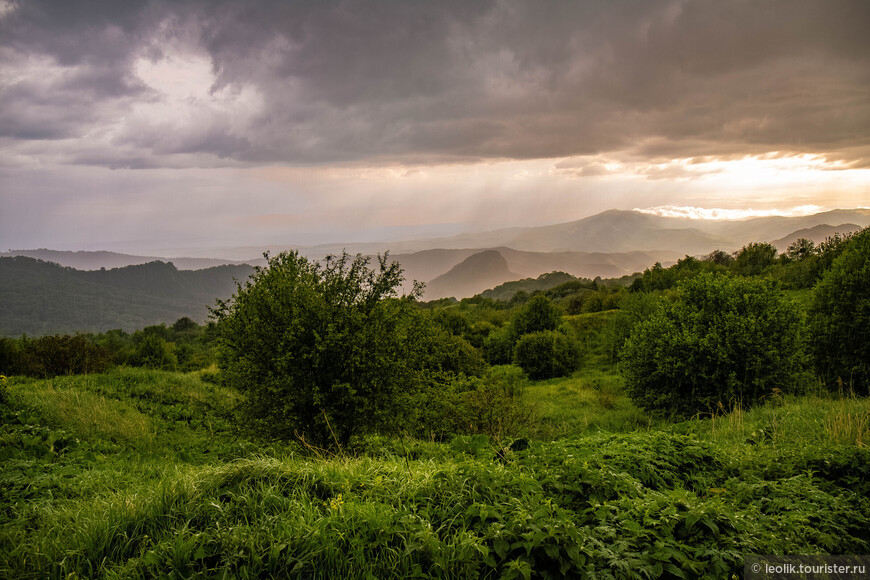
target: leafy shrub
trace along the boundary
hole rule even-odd
[[[141,340],[128,360],[130,365],[162,370],[175,370],[178,365],[178,358],[176,354],[175,344],[166,341],[165,339],[154,334],[146,334]]]
[[[413,305],[412,298],[421,290],[417,287],[411,297],[394,298],[402,280],[399,263],[388,264],[386,256],[379,258],[379,271],[370,270],[367,257],[330,256],[320,265],[292,252],[268,258],[268,267],[258,268],[229,301],[220,301],[212,313],[216,321],[223,381],[246,394],[246,415],[264,434],[286,440],[299,436],[319,446],[346,445],[354,435],[375,431],[393,430],[402,425],[409,410],[403,404],[426,404],[413,394],[431,393],[433,384],[445,383],[444,374],[477,372],[483,367],[478,354],[462,339],[441,331]]]
[[[816,369],[826,384],[833,389],[839,380],[863,394],[870,392],[870,229],[866,229],[854,236],[814,289],[810,318],[812,337],[812,348]]]
[[[10,376],[15,375],[20,373],[20,361],[21,355],[20,350],[16,341],[12,339],[4,337],[0,337],[0,374]]]
[[[472,388],[463,393],[463,417],[467,431],[486,435],[496,441],[500,441],[505,437],[512,437],[526,434],[535,421],[536,409],[525,401],[523,395],[524,377],[494,372],[481,379],[472,379],[469,384]]]
[[[746,276],[755,276],[761,274],[768,268],[776,263],[777,253],[776,247],[769,243],[751,243],[745,246],[738,252],[733,265],[738,274]]]
[[[547,297],[538,294],[516,312],[511,321],[511,326],[514,337],[517,338],[523,335],[542,331],[555,330],[561,324],[561,314],[558,307]]]
[[[730,278],[723,275],[702,274],[681,283],[679,300],[666,306],[635,326],[621,353],[621,367],[626,380],[626,390],[638,406],[654,412],[682,416],[708,411],[719,403],[742,402],[746,407],[756,403],[775,388],[788,392],[803,381],[805,358],[801,329],[802,320],[796,305],[788,301],[767,281],[747,278]]]
[[[550,330],[523,335],[516,344],[514,351],[514,361],[532,380],[537,380],[568,375],[579,367],[580,359],[580,348],[568,335]]]
[[[501,365],[510,364],[512,361],[515,339],[510,328],[505,327],[492,331],[483,341],[483,351],[486,361],[491,365]]]

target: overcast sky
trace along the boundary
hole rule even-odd
[[[614,208],[726,217],[870,205],[870,3],[866,0],[565,0],[487,1],[481,0],[247,1],[0,0],[0,248],[108,249],[176,255],[223,247],[373,240],[569,221]]]

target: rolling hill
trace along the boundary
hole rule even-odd
[[[214,305],[216,298],[228,298],[235,290],[234,279],[245,280],[253,270],[250,266],[223,266],[193,271],[178,271],[172,263],[158,262],[107,270],[83,271],[25,257],[0,258],[0,335],[9,336],[80,332],[98,332],[118,328],[130,331],[149,325],[172,322],[185,315],[201,323],[206,320],[209,306]]]
[[[678,256],[706,254],[716,249],[734,251],[751,242],[771,242],[799,230],[824,225],[848,224],[863,227],[870,226],[870,209],[831,210],[812,215],[793,217],[772,216],[742,220],[703,220],[678,217],[667,217],[631,210],[610,210],[579,220],[540,227],[512,228],[446,237],[385,243],[335,244],[299,248],[305,255],[316,258],[345,249],[351,253],[373,254],[389,250],[394,254],[410,254],[435,248],[449,250],[480,250],[505,247],[515,250],[546,253],[567,251],[592,253],[663,252]]]
[[[838,226],[831,226],[826,224],[822,224],[810,228],[806,228],[795,231],[781,238],[770,242],[781,252],[785,252],[792,243],[801,238],[809,239],[817,245],[826,239],[832,237],[836,234],[849,234],[862,228],[855,224],[842,224]]]
[[[424,297],[428,300],[449,297],[468,297],[508,281],[524,278],[535,278],[549,272],[560,271],[582,278],[615,278],[641,271],[657,262],[669,265],[682,256],[668,252],[634,252],[612,253],[564,252],[528,252],[502,247],[479,251],[471,249],[455,250],[434,250],[394,256],[402,265],[406,278],[405,291],[409,291],[413,280],[428,281]],[[451,267],[451,262],[455,264],[451,270],[442,274],[437,268]],[[504,261],[503,268],[495,253]]]
[[[497,285],[507,280],[516,280],[522,276],[510,271],[508,263],[498,250],[486,250],[470,256],[444,274],[435,278],[428,283],[425,290],[424,299],[429,300],[452,296],[457,297],[472,296]]]

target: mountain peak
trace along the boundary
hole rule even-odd
[[[507,280],[515,280],[521,277],[510,271],[506,260],[498,250],[488,249],[471,255],[444,274],[433,279],[427,286],[424,297],[429,300],[447,297],[460,297],[472,296]]]

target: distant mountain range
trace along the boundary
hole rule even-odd
[[[717,249],[734,251],[751,242],[771,242],[782,252],[795,240],[803,236],[817,243],[834,234],[851,232],[870,225],[870,209],[833,210],[802,217],[769,217],[735,221],[698,220],[658,216],[636,211],[612,210],[576,221],[540,227],[506,229],[448,237],[373,244],[337,244],[298,248],[303,255],[316,259],[343,251],[372,255],[389,250],[391,258],[402,263],[408,291],[414,279],[428,284],[423,299],[471,296],[506,282],[535,277],[558,270],[580,278],[614,278],[639,272],[658,262],[667,265],[686,255],[701,256]],[[252,272],[250,264],[263,265],[262,256],[245,261],[237,258],[259,254],[260,249],[224,249],[218,253],[234,258],[170,258],[159,258],[104,252],[77,252],[46,250],[15,250],[0,254],[0,335],[117,328],[133,329],[186,316],[202,321],[216,297],[228,297],[234,289],[232,278],[245,279]],[[49,264],[12,256],[24,256],[54,263]],[[289,248],[262,248],[275,253]]]
[[[353,253],[372,254],[389,250],[395,254],[407,254],[433,249],[486,249],[506,247],[516,250],[535,252],[576,252],[605,253],[642,251],[647,252],[664,252],[681,256],[706,254],[716,249],[734,251],[751,242],[770,242],[787,236],[795,231],[827,225],[837,229],[844,225],[866,227],[870,224],[870,209],[834,210],[806,216],[790,217],[773,216],[741,220],[703,220],[675,217],[665,217],[637,211],[611,210],[576,221],[540,227],[514,228],[440,238],[386,243],[346,244],[333,244],[302,248],[304,254],[316,257],[338,252],[344,248]]]
[[[254,271],[249,265],[228,265],[192,271],[178,271],[173,264],[160,261],[108,270],[82,271],[26,257],[0,258],[0,336],[38,335],[84,331],[97,332],[119,328],[129,332],[152,324],[171,323],[186,315],[201,323],[206,320],[209,306],[214,306],[217,298],[228,298],[236,290],[234,279],[245,280]]]
[[[45,261],[80,270],[94,270],[118,268],[134,265],[139,265],[157,261],[171,262],[179,270],[197,270],[224,265],[261,265],[265,263],[264,259],[240,261],[215,258],[203,258],[139,256],[106,251],[66,251],[44,249],[32,250],[10,250],[6,252],[0,252],[0,257],[8,257],[23,256]]]

